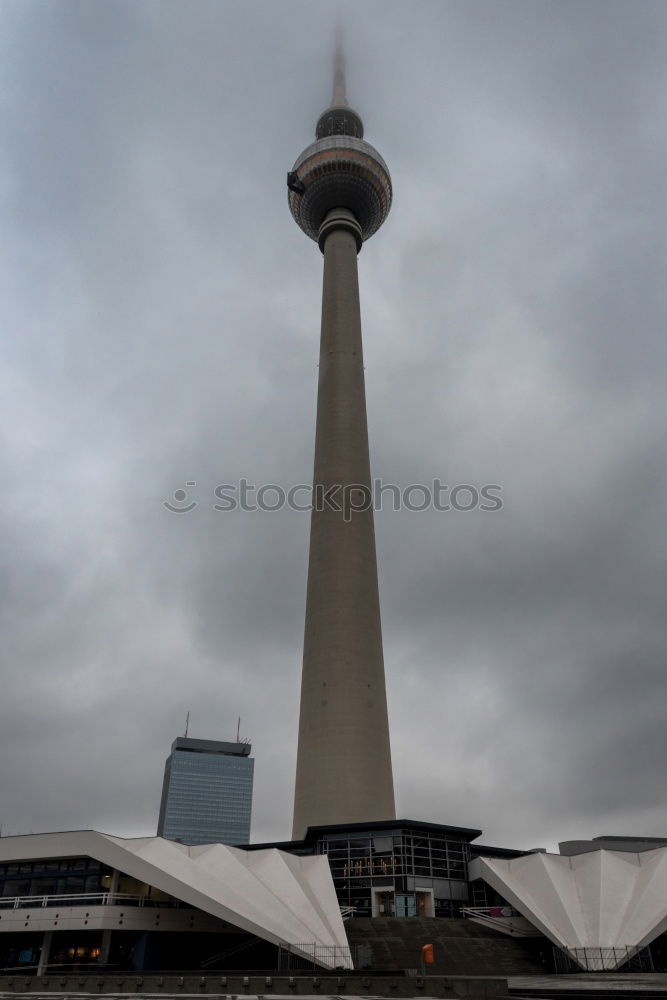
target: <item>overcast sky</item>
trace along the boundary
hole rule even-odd
[[[126,836],[155,833],[165,756],[191,711],[190,736],[234,739],[238,715],[256,760],[252,839],[290,836],[309,527],[305,512],[215,512],[213,490],[219,483],[309,483],[312,474],[322,258],[286,209],[285,173],[312,136],[317,116],[330,99],[334,7],[321,2],[224,0],[4,0],[0,6],[1,269],[3,498],[0,813],[3,834],[89,827]],[[527,848],[601,834],[667,835],[665,432],[665,151],[667,4],[662,0],[368,0],[343,6],[350,100],[393,174],[392,214],[359,256],[373,475],[389,483],[500,484],[504,506],[497,512],[381,511],[376,518],[385,654],[398,813],[404,817],[483,828],[483,842]],[[187,484],[190,513],[173,514],[162,505]]]

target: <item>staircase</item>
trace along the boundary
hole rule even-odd
[[[351,918],[344,923],[352,951],[356,956],[358,970],[369,969],[395,970],[400,969],[419,970],[422,945],[430,943],[434,946],[435,964],[426,968],[427,975],[504,977],[510,975],[544,975],[546,969],[539,956],[541,950],[548,962],[552,947],[542,939],[523,940],[514,938],[464,919],[413,918]]]

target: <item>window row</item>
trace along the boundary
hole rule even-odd
[[[57,878],[46,878],[6,879],[0,886],[0,896],[5,897],[59,895],[84,894],[104,892],[108,890],[108,886],[102,883],[99,875],[90,875],[88,876],[69,876]]]
[[[100,871],[102,867],[99,861],[85,857],[74,858],[17,862],[0,865],[0,879],[20,875],[27,875],[43,873],[78,871]]]

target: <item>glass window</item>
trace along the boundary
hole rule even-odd
[[[30,887],[30,880],[9,880],[4,883],[3,890],[3,895],[7,897],[12,897],[25,895],[29,895]]]
[[[30,892],[33,895],[45,895],[54,894],[56,891],[57,880],[53,878],[43,877],[33,879],[31,883]]]
[[[412,917],[416,915],[416,898],[414,893],[409,894],[397,894],[395,897],[395,913],[396,917]]]

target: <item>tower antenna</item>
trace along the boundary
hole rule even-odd
[[[236,742],[238,743],[240,740],[240,725],[241,719],[239,715],[237,725],[237,738]]]
[[[188,709],[186,716],[186,723],[184,735],[186,739],[188,735],[189,723],[190,715],[190,711]]]
[[[333,72],[333,86],[332,107],[347,106],[345,72],[345,60],[343,46],[343,38],[342,25],[339,17],[336,27]]]

